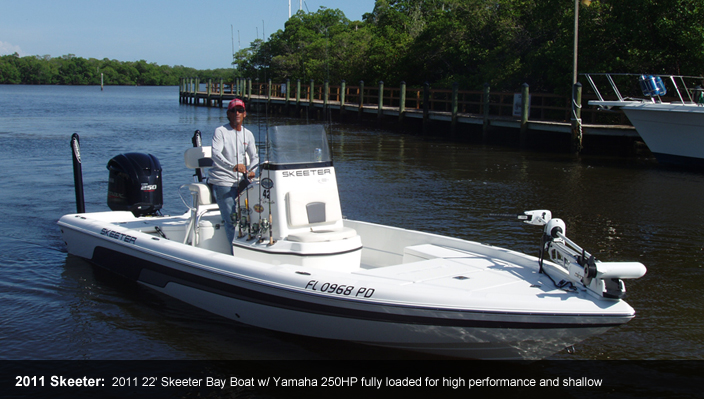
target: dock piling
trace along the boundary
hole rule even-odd
[[[521,87],[522,88],[521,95],[521,109],[520,132],[520,143],[521,147],[527,146],[527,142],[528,128],[527,123],[529,118],[530,110],[529,84],[523,83]]]
[[[582,104],[581,106],[582,87],[581,83],[578,82],[573,85],[572,100],[572,105],[571,132],[572,136],[571,145],[571,152],[574,154],[579,154],[582,149],[582,129],[581,112]]]
[[[324,83],[323,104],[323,113],[326,117],[327,119],[328,111],[328,104],[330,92],[329,87],[329,81],[325,79]]]
[[[296,100],[296,115],[299,115],[300,117],[300,111],[301,103],[300,105],[301,95],[301,80],[297,78]]]
[[[290,104],[290,79],[287,79],[285,85],[286,85],[285,90],[285,105],[287,109],[287,111]]]
[[[489,114],[490,108],[490,87],[489,83],[484,83],[483,87],[482,100],[482,111],[483,116],[482,133],[482,138],[485,143],[488,139],[488,133],[490,126]]]
[[[379,90],[378,97],[378,102],[377,119],[381,119],[383,115],[384,87],[384,83],[383,81],[379,81],[379,85],[378,90]]]
[[[211,100],[212,92],[212,79],[208,79],[206,90],[207,93],[206,104],[209,108],[212,104],[212,98]]]
[[[406,97],[406,83],[405,81],[401,81],[400,85],[399,106],[399,123],[403,123],[404,116],[406,111],[405,107]]]
[[[224,88],[224,81],[221,77],[220,81],[219,100],[218,98],[219,103],[219,107],[222,108],[223,106]]]
[[[425,82],[423,88],[423,135],[427,134],[429,129],[430,115],[429,116],[430,108],[430,86],[428,82]]]
[[[250,101],[251,101],[252,97],[252,80],[250,77],[247,81],[247,100]]]
[[[362,79],[359,84],[359,103],[358,116],[361,121],[363,115],[364,95],[364,82]]]
[[[451,135],[454,136],[456,135],[457,126],[458,104],[458,96],[459,84],[455,81],[452,86],[452,90],[451,109],[452,113],[451,120]]]
[[[271,104],[272,94],[272,80],[270,79],[268,79],[268,87],[267,102],[267,106]]]
[[[343,117],[345,112],[346,90],[346,81],[342,79],[341,83],[340,92],[340,119],[342,120]]]
[[[308,98],[307,113],[308,116],[312,115],[313,110],[314,98],[315,98],[314,93],[314,87],[315,83],[314,79],[311,79],[310,82],[309,94]]]

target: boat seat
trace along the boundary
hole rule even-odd
[[[212,146],[203,146],[201,147],[195,147],[189,148],[185,151],[184,156],[185,163],[187,168],[194,169],[212,167],[213,163],[212,158]]]
[[[184,159],[186,167],[193,169],[198,169],[212,167],[213,163],[212,158],[212,146],[190,147],[184,152]],[[198,205],[209,205],[215,203],[210,186],[205,183],[191,183],[186,185],[190,192],[197,195],[198,201]]]
[[[338,192],[333,188],[325,188],[327,189],[290,191],[286,195],[286,206],[289,229],[295,230],[289,233],[286,240],[298,242],[319,242],[340,240],[355,237],[358,233],[353,229],[342,226],[342,216]]]
[[[190,183],[185,185],[191,193],[196,195],[197,199],[197,205],[209,205],[215,203],[210,186],[205,183]]]
[[[342,219],[341,209],[339,199],[336,190],[332,189],[319,189],[317,190],[307,190],[291,191],[286,194],[288,224],[291,229],[327,224],[333,224]]]

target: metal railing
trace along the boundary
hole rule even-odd
[[[702,91],[701,86],[704,80],[704,77],[698,76],[690,76],[659,74],[604,73],[586,73],[582,74],[588,81],[599,101],[608,101],[602,94],[603,88],[604,87],[610,87],[612,91],[611,95],[616,97],[619,101],[641,101],[664,102],[663,98],[671,103],[693,104],[697,102],[693,99],[697,97],[695,94]],[[648,100],[636,97],[628,96],[624,96],[619,86],[623,89],[625,87],[628,93],[637,92],[636,82],[643,96],[648,97]],[[602,90],[600,90],[595,81],[594,77],[602,77],[607,80],[608,86],[601,86]],[[677,95],[665,96],[668,91],[668,87]],[[695,87],[693,81],[697,80],[699,86]],[[687,85],[687,81],[690,81],[690,86]]]

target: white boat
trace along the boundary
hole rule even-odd
[[[222,218],[206,184],[199,181],[182,185],[182,191],[191,194],[189,212],[174,216],[153,215],[162,204],[145,205],[145,197],[159,198],[160,180],[133,182],[142,197],[125,204],[130,195],[119,192],[128,173],[116,164],[111,167],[110,195],[112,208],[129,207],[134,211],[122,210],[64,215],[58,222],[69,252],[160,292],[232,320],[267,329],[290,333],[455,357],[486,359],[540,359],[632,319],[636,311],[624,301],[625,287],[622,279],[643,277],[647,269],[638,262],[600,262],[567,238],[565,224],[545,209],[512,215],[520,221],[544,227],[542,251],[546,259],[465,240],[342,218],[336,175],[323,126],[291,126],[270,128],[259,177],[240,197],[238,234],[231,246],[226,240]],[[159,177],[160,168],[152,155],[127,154],[115,158],[126,158],[141,171]],[[185,152],[186,166],[199,169],[209,164],[210,147],[192,147]]]
[[[693,77],[669,75],[600,74],[585,74],[599,100],[589,101],[589,104],[608,109],[617,108],[624,112],[650,150],[661,163],[691,166],[704,166],[704,110],[701,87],[693,88],[694,84],[701,85],[704,81],[704,77]],[[615,82],[614,77],[630,76],[632,83],[639,82],[645,98],[624,97]],[[597,77],[605,77],[609,84],[601,87],[609,87],[618,100],[605,100],[593,79]],[[667,93],[669,87],[673,101],[662,101]]]

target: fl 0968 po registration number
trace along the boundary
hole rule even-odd
[[[343,296],[370,298],[374,295],[375,289],[366,287],[357,287],[350,285],[345,285],[327,282],[321,282],[317,280],[310,280],[304,289]]]

